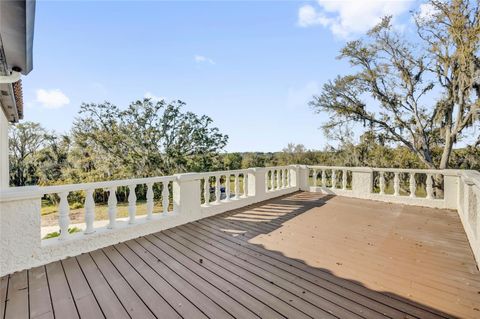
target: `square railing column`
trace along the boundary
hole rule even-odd
[[[265,185],[266,175],[267,169],[262,167],[257,167],[249,170],[247,176],[248,174],[248,196],[254,196],[256,199],[256,201],[260,201],[266,198],[266,190]]]
[[[352,192],[355,197],[364,198],[370,198],[373,188],[373,170],[370,168],[355,168],[352,172]]]
[[[40,218],[41,200],[41,196],[34,191],[38,188],[34,186],[32,187],[24,187],[21,192],[14,189],[4,190],[0,194],[0,277],[18,270],[23,269],[30,268],[37,265],[41,247],[41,222]]]
[[[186,174],[181,174],[175,175],[176,177],[173,182],[173,200],[174,212],[180,215],[181,218],[189,222],[201,218],[201,192],[200,183],[201,179],[197,173],[188,173]]]
[[[309,181],[309,168],[305,165],[296,165],[296,187],[303,191],[308,191],[310,190]]]

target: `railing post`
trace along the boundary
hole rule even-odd
[[[265,188],[266,183],[265,179],[268,172],[266,168],[257,167],[257,168],[248,169],[248,173],[246,173],[248,182],[248,196],[254,196],[256,199],[256,201],[260,201],[266,198],[266,194],[267,192]]]
[[[179,214],[184,220],[189,221],[197,220],[201,218],[201,198],[200,179],[196,173],[188,173],[186,174],[181,174],[175,175],[175,178],[173,182],[173,198],[174,212]]]
[[[368,198],[371,196],[373,185],[373,170],[370,168],[356,168],[352,170],[352,193],[355,197],[362,198]]]
[[[445,208],[453,209],[457,209],[458,197],[459,197],[458,192],[458,186],[460,178],[456,170],[446,170],[444,174],[444,196]]]
[[[297,165],[297,169],[296,182],[295,186],[299,188],[300,190],[305,191],[309,191],[310,187],[309,182],[309,168],[305,165]]]

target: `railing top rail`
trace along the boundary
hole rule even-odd
[[[174,180],[176,176],[158,176],[156,177],[138,178],[107,181],[86,183],[72,184],[63,185],[43,186],[38,188],[40,193],[47,194],[84,190],[91,189],[106,189],[114,187],[125,186],[154,183],[165,182]]]
[[[339,170],[360,171],[367,172],[371,171],[382,172],[405,173],[417,173],[430,174],[453,175],[458,175],[458,172],[461,172],[465,170],[454,170],[448,169],[444,170],[430,169],[412,169],[390,168],[382,168],[372,167],[374,168],[366,167],[355,167],[335,166],[313,165],[307,165],[308,168],[313,169],[332,169]]]
[[[194,173],[186,174],[186,175],[198,178],[199,179],[208,177],[213,176],[219,176],[228,174],[232,175],[237,174],[242,174],[247,173],[253,171],[251,170],[253,169],[249,168],[247,169],[229,170],[217,171]]]

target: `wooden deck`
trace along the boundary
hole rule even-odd
[[[480,318],[480,276],[456,212],[390,204],[309,193],[291,195],[168,230],[1,278],[0,287],[0,318],[181,318],[381,318]]]

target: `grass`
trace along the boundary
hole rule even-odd
[[[59,231],[57,232],[52,232],[45,235],[42,239],[46,239],[55,238],[60,236],[60,232]],[[68,228],[68,233],[73,234],[71,233],[81,232],[82,230],[80,228],[76,227],[71,227],[73,228]]]

